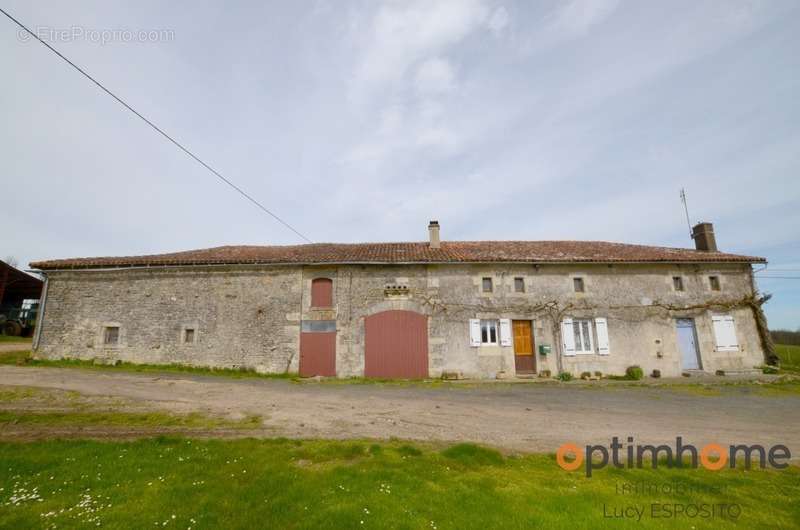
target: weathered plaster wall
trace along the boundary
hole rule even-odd
[[[681,371],[681,356],[678,349],[675,318],[695,318],[700,354],[705,370],[748,368],[763,364],[763,353],[751,309],[747,307],[718,311],[705,307],[683,310],[668,310],[661,306],[679,307],[702,306],[710,303],[739,301],[752,293],[748,266],[738,265],[699,266],[695,265],[571,265],[565,266],[499,265],[476,265],[464,267],[439,267],[430,269],[430,275],[439,279],[439,300],[446,313],[435,312],[436,316],[450,322],[443,370],[460,370],[471,376],[491,376],[497,371],[514,372],[513,347],[469,347],[467,323],[469,318],[501,318],[533,320],[535,349],[540,344],[551,344],[552,354],[546,356],[536,355],[537,370],[568,371],[577,376],[584,371],[622,374],[629,365],[638,364],[648,373],[658,368],[664,376],[679,375]],[[606,317],[611,348],[609,355],[587,354],[559,356],[561,349],[560,322],[563,317],[580,318]],[[738,352],[717,352],[710,317],[718,312],[734,315],[740,347]],[[481,277],[491,277],[495,286],[493,294],[481,293]],[[573,277],[584,278],[585,293],[574,293]],[[514,280],[517,276],[525,279],[525,293],[514,293]],[[721,291],[712,291],[708,279],[713,274],[721,280]],[[684,291],[674,291],[673,276],[683,277]]]
[[[370,265],[200,268],[51,272],[38,355],[51,358],[72,357],[154,363],[182,363],[230,367],[247,366],[270,372],[297,372],[300,320],[335,320],[337,332],[337,374],[344,377],[364,374],[364,318],[386,309],[406,309],[429,315],[429,375],[437,378],[444,370],[460,372],[469,377],[494,377],[499,373],[515,375],[513,346],[470,346],[469,318],[504,318],[533,320],[534,343],[552,345],[551,355],[536,355],[537,369],[552,371],[621,373],[632,364],[640,364],[647,374],[657,367],[665,377],[681,373],[674,317],[695,318],[703,369],[749,368],[763,363],[763,355],[751,309],[744,307],[726,311],[735,317],[740,352],[716,352],[709,307],[669,311],[661,306],[702,306],[711,301],[736,301],[752,294],[748,265],[488,265]],[[605,357],[595,354],[561,357],[560,318],[607,317],[611,353]],[[319,276],[333,279],[333,308],[321,309],[310,308],[311,281]],[[119,347],[104,347],[102,338],[103,326],[120,325],[121,335]],[[182,332],[188,326],[196,330],[195,344],[181,343]],[[579,275],[585,281],[586,293],[574,293],[572,278]],[[494,290],[490,295],[481,291],[481,278],[493,277]],[[720,276],[722,291],[710,290],[708,275]],[[677,293],[673,288],[672,276],[683,276],[685,290]],[[515,277],[525,278],[525,293],[514,293]],[[406,286],[407,292],[386,289],[387,285]]]

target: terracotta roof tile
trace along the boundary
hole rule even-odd
[[[440,249],[431,249],[427,242],[385,243],[358,243],[352,244],[324,243],[288,246],[227,246],[163,254],[139,256],[79,258],[51,260],[31,263],[32,268],[42,269],[185,265],[240,264],[315,264],[338,263],[458,263],[481,262],[568,263],[681,262],[731,262],[748,263],[765,262],[765,258],[674,248],[647,246],[595,241],[493,241],[457,242],[442,242]]]

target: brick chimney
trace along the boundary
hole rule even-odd
[[[702,222],[694,226],[692,230],[692,237],[695,242],[696,249],[702,251],[714,252],[718,251],[712,223]]]
[[[440,249],[440,227],[438,221],[432,219],[429,224],[429,247],[433,249]]]

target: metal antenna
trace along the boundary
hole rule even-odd
[[[690,238],[693,239],[693,235],[691,223],[689,216],[686,194],[684,188],[681,188],[680,193],[680,197],[684,207],[687,223],[689,230]]]

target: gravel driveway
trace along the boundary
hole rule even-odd
[[[199,411],[236,417],[247,414],[261,414],[269,435],[310,438],[396,438],[431,441],[472,441],[519,451],[554,451],[561,443],[608,444],[612,436],[634,436],[637,442],[674,444],[675,436],[683,435],[685,443],[737,443],[786,444],[795,456],[800,452],[800,395],[762,396],[754,392],[754,386],[724,387],[721,396],[699,396],[690,392],[648,387],[591,387],[553,384],[533,384],[427,387],[372,384],[300,383],[283,380],[257,379],[227,379],[222,377],[173,374],[140,374],[71,369],[1,366],[0,385],[18,385],[71,390],[92,396],[116,396],[174,412]]]

